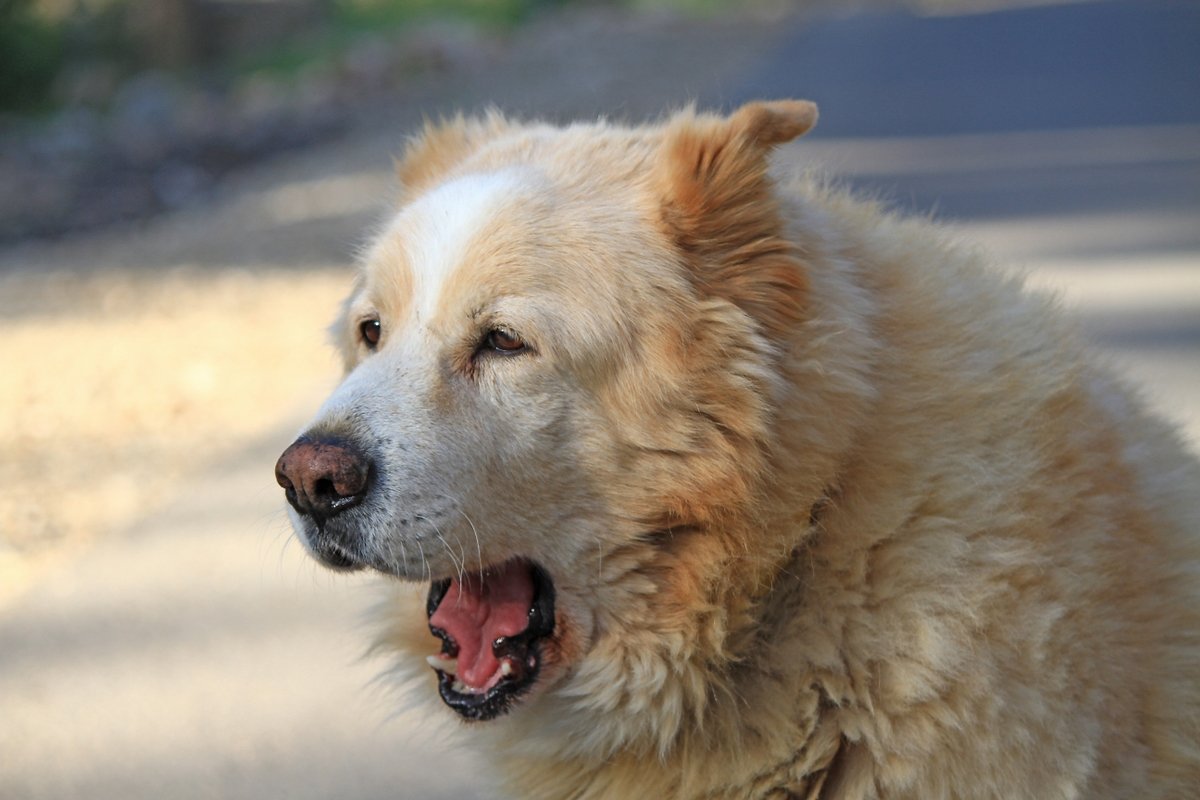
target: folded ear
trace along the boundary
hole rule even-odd
[[[510,130],[513,126],[498,110],[490,109],[482,118],[466,118],[460,113],[451,118],[425,122],[423,129],[409,140],[402,156],[395,161],[396,174],[400,181],[404,197],[411,197],[443,178],[484,143]]]
[[[814,102],[803,100],[756,101],[744,105],[732,115],[731,123],[741,126],[750,138],[762,145],[771,146],[790,141],[803,135],[814,127],[818,118],[818,108]]]
[[[663,223],[688,262],[696,286],[706,295],[724,298],[752,316],[767,333],[781,339],[802,317],[806,285],[805,272],[792,244],[784,236],[780,208],[767,173],[769,155],[774,146],[802,135],[816,123],[817,109],[811,102],[792,100],[746,104],[726,118],[686,111],[666,123],[657,175]]]

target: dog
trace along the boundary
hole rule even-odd
[[[383,617],[380,643],[463,720],[519,798],[1186,798],[1200,793],[1200,466],[1177,437],[1094,359],[1057,305],[927,221],[901,218],[816,179],[781,180],[770,152],[813,127],[817,108],[805,100],[749,103],[726,116],[685,110],[648,125],[522,123],[493,113],[428,124],[398,160],[399,205],[371,242],[333,333],[346,377],[275,468],[296,532],[316,559],[335,570],[370,569],[424,592],[424,608],[400,587]]]

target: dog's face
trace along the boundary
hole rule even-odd
[[[618,374],[629,369],[638,327],[665,323],[647,301],[650,294],[678,296],[685,288],[669,270],[658,268],[658,287],[636,273],[617,280],[601,274],[615,264],[668,265],[669,255],[632,211],[577,194],[529,168],[511,167],[447,180],[403,207],[366,257],[361,284],[348,301],[337,334],[344,347],[348,376],[325,405],[307,436],[314,441],[341,441],[358,452],[367,476],[362,502],[327,518],[294,512],[296,527],[317,556],[332,566],[367,566],[405,579],[432,581],[431,614],[444,602],[447,611],[432,622],[445,641],[443,696],[468,717],[498,714],[514,691],[541,669],[538,637],[549,633],[554,617],[553,593],[571,581],[550,577],[568,575],[614,545],[605,521],[613,511],[607,496],[615,477],[605,473],[620,432],[600,398],[612,380],[646,381],[651,376]],[[480,620],[447,614],[470,600],[481,603]],[[544,618],[534,626],[525,619],[536,605]],[[513,596],[500,603],[498,586]]]
[[[570,199],[530,170],[510,168],[497,172],[459,177],[430,190],[402,209],[368,254],[362,282],[349,300],[338,332],[346,354],[347,378],[322,409],[312,435],[328,435],[353,441],[370,462],[371,487],[357,508],[329,520],[321,531],[301,520],[315,550],[411,579],[456,575],[531,555],[562,564],[574,563],[581,543],[562,533],[596,512],[601,495],[586,462],[600,442],[594,395],[600,373],[619,368],[631,334],[623,328],[622,307],[639,304],[638,293],[648,289],[634,281],[608,286],[595,275],[613,255],[626,262],[653,244],[630,219],[618,242],[587,237],[601,215],[609,216],[607,229],[622,225],[611,208],[600,211]]]
[[[338,569],[369,568],[404,580],[430,582],[427,614],[442,651],[431,656],[444,701],[466,718],[489,720],[579,670],[599,642],[639,625],[636,599],[678,589],[677,558],[662,532],[699,526],[740,502],[752,483],[754,426],[762,424],[773,330],[798,309],[802,280],[787,248],[743,205],[761,202],[765,148],[803,132],[813,121],[811,105],[794,103],[747,107],[730,119],[684,117],[658,130],[522,128],[494,118],[482,123],[457,122],[426,133],[400,165],[405,201],[365,254],[362,272],[333,332],[345,359],[346,378],[276,468],[299,536],[318,560]],[[740,248],[739,263],[758,261],[757,268],[722,274],[723,253]],[[725,213],[741,214],[748,233],[726,230]]]

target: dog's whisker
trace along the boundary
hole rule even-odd
[[[399,564],[401,569],[405,569],[408,561],[407,551],[406,551],[404,542],[402,538],[397,537],[396,541],[396,545],[399,550]]]
[[[477,528],[469,516],[461,509],[457,509],[459,513],[467,522],[471,528],[474,538],[476,546],[480,581],[482,584],[484,568],[482,556],[480,539]]]
[[[433,528],[436,536],[443,545],[449,557],[457,572],[459,581],[461,583],[465,573],[465,561],[456,558],[452,548],[441,532],[436,523],[429,519],[423,517]]]
[[[431,569],[430,568],[422,545],[419,539],[417,539],[416,543],[419,549],[423,570],[426,576],[426,581],[432,581]]]

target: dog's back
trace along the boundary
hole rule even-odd
[[[801,565],[805,589],[791,616],[794,653],[838,653],[835,663],[813,667],[848,749],[841,776],[854,785],[856,771],[884,797],[1187,797],[1200,785],[1200,470],[1175,433],[1145,412],[1128,390],[1096,363],[1052,300],[1032,293],[926,223],[878,216],[872,207],[820,190],[802,189],[792,206],[797,238],[811,250],[813,220],[822,219],[827,250],[811,273],[815,297],[834,298],[824,328],[865,332],[859,358],[868,362],[876,396],[859,430],[854,459],[841,476]]]

